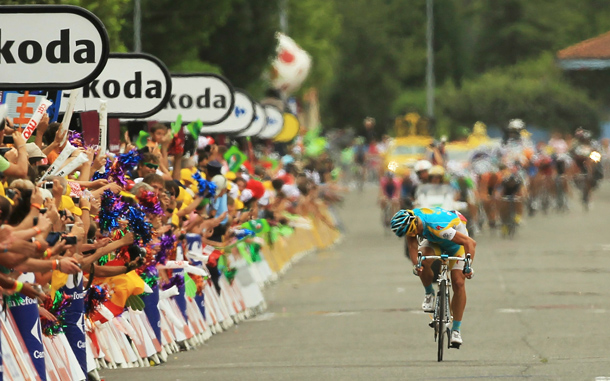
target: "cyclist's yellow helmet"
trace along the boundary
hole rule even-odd
[[[417,231],[417,218],[414,214],[412,210],[399,210],[393,217],[391,221],[391,229],[398,237],[402,237],[406,235],[413,236]]]

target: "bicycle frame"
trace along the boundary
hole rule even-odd
[[[439,290],[437,294],[435,309],[431,325],[435,328],[434,338],[438,345],[438,350],[437,354],[439,362],[442,361],[444,348],[444,336],[447,335],[448,345],[450,349],[450,331],[449,327],[451,322],[450,301],[450,290],[451,282],[448,273],[448,263],[452,260],[465,262],[465,266],[463,272],[466,274],[471,272],[471,255],[467,254],[463,257],[450,256],[444,253],[439,256],[423,256],[421,252],[418,252],[418,262],[417,266],[421,267],[423,261],[430,259],[434,260],[438,259],[442,262],[438,278]]]

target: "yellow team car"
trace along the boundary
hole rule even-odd
[[[393,139],[389,146],[385,156],[384,167],[398,173],[403,173],[410,170],[415,164],[419,160],[425,159],[428,151],[427,147],[433,142],[433,138],[422,136],[409,136],[407,137],[401,137]]]

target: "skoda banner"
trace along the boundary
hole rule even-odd
[[[234,134],[243,131],[248,128],[255,118],[255,105],[251,98],[244,92],[240,90],[235,90],[235,104],[232,112],[224,121],[212,126],[203,126],[201,133],[206,134],[213,133]]]
[[[90,12],[80,7],[60,5],[31,5],[27,6],[0,6],[0,90],[55,89],[68,89],[80,87],[96,78],[105,67],[109,52],[108,34],[102,22]]]
[[[264,107],[266,114],[267,118],[267,122],[265,127],[258,135],[259,138],[264,139],[272,139],[276,137],[282,130],[284,121],[284,117],[282,112],[276,106],[270,105],[265,105]]]
[[[266,113],[263,107],[259,103],[255,103],[255,118],[247,129],[237,135],[241,137],[246,137],[255,136],[259,134],[263,129],[266,125]]]
[[[207,126],[215,125],[227,119],[233,110],[235,102],[234,90],[230,82],[220,75],[209,73],[201,74],[172,74],[172,92],[169,100],[164,109],[147,119],[162,122],[174,122],[180,114],[181,120],[186,123],[200,121]]]
[[[151,55],[139,53],[112,53],[105,68],[99,76],[82,88],[75,106],[75,111],[86,111],[99,110],[100,100],[107,101],[108,116],[112,118],[145,118],[155,114],[163,108],[170,99],[172,83],[170,74],[165,65],[158,59]],[[69,92],[64,92],[64,101],[60,112],[65,112],[70,94]]]

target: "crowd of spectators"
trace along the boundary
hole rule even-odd
[[[342,189],[335,184],[336,173],[333,162],[325,153],[313,158],[302,157],[302,141],[283,148],[285,155],[274,154],[267,141],[253,148],[247,141],[218,144],[210,137],[198,137],[196,149],[185,151],[184,142],[165,124],[151,126],[148,140],[138,147],[125,135],[120,154],[112,154],[96,146],[86,146],[79,132],[69,131],[58,123],[49,123],[45,115],[29,144],[9,120],[1,124],[0,142],[5,142],[0,149],[0,251],[0,286],[9,299],[4,307],[18,311],[21,306],[40,320],[43,334],[65,333],[79,362],[84,368],[84,334],[83,317],[94,320],[102,319],[95,307],[102,304],[116,315],[122,313],[129,298],[176,283],[175,274],[161,265],[167,260],[186,259],[205,270],[210,278],[192,276],[199,287],[202,282],[211,282],[218,293],[222,286],[218,280],[223,271],[231,273],[232,243],[254,233],[243,228],[248,221],[264,219],[268,224],[289,226],[294,215],[313,217],[334,228],[339,225],[337,218],[329,219],[320,209],[322,204],[335,204],[341,201]],[[231,167],[226,156],[232,145],[249,153],[247,160],[237,167]],[[192,247],[186,237],[198,236],[199,247],[211,249],[192,259],[186,254]],[[116,278],[127,279],[127,286],[117,287]],[[59,310],[60,301],[66,301],[64,311]]]

